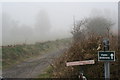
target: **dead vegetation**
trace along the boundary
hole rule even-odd
[[[85,76],[90,79],[97,78],[104,78],[104,68],[103,62],[98,62],[98,53],[97,55],[98,50],[97,50],[99,46],[99,50],[103,50],[102,40],[106,37],[109,38],[110,42],[110,50],[112,51],[116,51],[116,60],[115,62],[111,62],[111,78],[119,78],[120,72],[119,74],[120,69],[119,68],[120,60],[117,58],[120,58],[120,56],[118,48],[118,37],[110,32],[109,30],[108,32],[108,28],[110,29],[113,24],[113,23],[111,24],[108,20],[104,18],[98,18],[100,17],[93,19],[92,20],[92,21],[88,19],[89,20],[82,20],[77,22],[79,23],[75,24],[74,22],[74,27],[72,32],[73,36],[73,42],[71,46],[62,56],[55,60],[53,66],[52,64],[53,70],[52,77],[59,78],[78,78],[79,71],[80,72],[84,72]],[[94,65],[90,65],[76,66],[68,67],[66,66],[66,62],[75,61],[81,61],[84,60],[95,60],[95,64]],[[104,33],[102,28],[97,28],[97,27],[101,27],[101,23],[104,29]],[[95,29],[92,29],[92,26],[94,26]],[[95,30],[100,32],[98,33],[99,32],[94,32],[96,31]],[[101,29],[101,33],[100,31]],[[93,30],[95,31],[92,31]]]

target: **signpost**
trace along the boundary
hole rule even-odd
[[[66,66],[72,66],[83,65],[90,64],[94,64],[96,62],[93,60],[87,60],[85,61],[80,61],[68,62],[67,61]],[[87,80],[85,76],[84,77],[82,73],[82,79]],[[80,74],[79,77],[80,79]]]
[[[98,61],[104,61],[104,70],[105,80],[110,80],[110,68],[109,61],[115,61],[115,51],[108,51],[109,49],[109,39],[104,39],[103,42],[104,47],[104,51],[98,51]]]
[[[98,51],[98,61],[115,61],[115,51]]]
[[[90,64],[94,64],[96,62],[93,60],[86,60],[84,61],[80,61],[68,62],[67,61],[66,66],[70,66],[83,65]],[[82,80],[87,80],[85,76],[82,75]],[[80,74],[79,77],[80,79]]]
[[[69,62],[66,63],[66,66],[70,66],[83,65],[90,64],[94,64],[96,62],[93,60],[87,60],[85,61],[81,61]]]
[[[103,42],[104,47],[104,51],[98,51],[98,61],[104,61],[104,70],[105,80],[110,80],[110,67],[109,62],[111,61],[115,61],[115,51],[109,51],[109,40],[108,39],[104,39]],[[85,60],[87,61],[82,61],[68,62],[67,61],[66,66],[70,66],[83,65],[89,64],[93,64],[96,62],[93,60]]]

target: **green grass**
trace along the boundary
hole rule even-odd
[[[34,57],[42,54],[49,53],[53,51],[57,50],[64,47],[65,46],[70,43],[70,39],[62,39],[60,40],[50,41],[39,43],[41,42],[34,43],[36,44],[28,45],[17,45],[14,47],[9,47],[5,46],[1,48],[2,52],[0,55],[2,55],[3,64],[2,65],[3,68],[7,68],[15,65],[16,64],[21,62],[22,61],[26,60],[26,59]]]
[[[44,72],[37,77],[41,78],[51,78],[53,68],[50,66],[49,66]]]

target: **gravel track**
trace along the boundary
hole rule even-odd
[[[64,52],[63,48],[62,50],[54,51],[50,53],[43,54],[33,58],[31,58],[25,61],[15,65],[14,67],[9,68],[2,71],[2,76],[6,78],[37,78],[37,76],[43,72],[50,64],[50,62],[51,64],[53,60],[58,57],[63,53],[64,53]]]

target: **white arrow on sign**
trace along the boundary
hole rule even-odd
[[[81,61],[69,62],[66,63],[66,66],[71,66],[80,65],[93,64],[96,62],[93,60],[87,60],[85,61]]]
[[[114,55],[113,54],[110,55],[111,57],[112,60]]]

